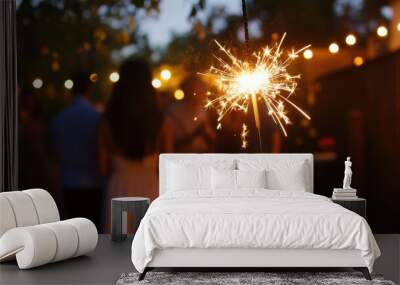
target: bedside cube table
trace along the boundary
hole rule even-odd
[[[111,204],[112,212],[112,224],[111,235],[113,241],[122,241],[126,239],[127,235],[127,213],[128,211],[133,213],[135,217],[135,221],[134,230],[136,231],[150,204],[150,199],[143,197],[121,197],[117,198],[112,198]]]
[[[344,207],[345,208],[354,212],[366,219],[366,199],[362,198],[350,199],[333,199],[331,198],[332,201]]]

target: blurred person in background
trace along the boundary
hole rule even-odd
[[[172,122],[174,142],[174,152],[191,153],[214,152],[216,135],[215,129],[211,124],[207,113],[204,107],[206,103],[206,99],[205,98],[207,90],[204,83],[202,81],[197,75],[191,75],[184,80],[181,86],[184,96],[183,100],[176,101],[166,110],[166,117]]]
[[[66,209],[66,218],[79,217],[84,217],[90,219],[99,229],[100,223],[102,200],[102,185],[97,165],[96,147],[97,143],[97,131],[100,115],[90,103],[89,98],[91,94],[92,85],[87,72],[79,71],[72,76],[73,84],[73,102],[53,118],[51,132],[53,147],[60,164],[62,180],[62,194],[64,198],[64,205]]]
[[[106,231],[110,231],[110,219],[111,213],[110,204],[111,198],[125,196],[140,196],[147,197],[153,200],[158,196],[158,156],[160,152],[172,152],[172,138],[169,132],[171,128],[167,120],[163,119],[157,100],[155,90],[151,84],[152,77],[150,68],[146,61],[139,59],[125,61],[120,68],[120,79],[114,86],[112,93],[99,127],[98,138],[98,161],[101,174],[109,177],[106,197],[106,220],[105,225]]]

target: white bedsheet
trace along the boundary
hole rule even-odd
[[[176,248],[255,248],[348,249],[359,249],[367,266],[372,273],[373,261],[380,256],[380,252],[369,226],[362,217],[332,202],[328,198],[306,192],[250,189],[237,191],[220,191],[212,193],[193,191],[175,192],[164,194],[153,202],[145,216],[141,222],[132,244],[132,261],[136,269],[141,273],[151,260],[155,249]]]

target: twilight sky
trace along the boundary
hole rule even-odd
[[[145,16],[140,20],[140,32],[148,35],[150,43],[152,47],[161,47],[167,44],[171,37],[172,33],[181,34],[187,32],[192,28],[188,18],[193,3],[197,3],[197,0],[162,0],[160,6],[160,13],[157,17]],[[207,0],[205,11],[198,15],[201,20],[206,18],[215,7],[225,7],[226,14],[241,14],[241,0]]]

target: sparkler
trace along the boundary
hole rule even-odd
[[[213,78],[221,94],[213,99],[211,94],[207,102],[206,107],[214,107],[218,115],[218,129],[222,127],[222,120],[226,114],[232,111],[242,111],[247,113],[251,102],[253,108],[254,114],[255,125],[259,133],[259,138],[261,146],[259,102],[264,103],[267,109],[267,113],[280,128],[285,136],[287,136],[285,125],[289,124],[290,120],[287,114],[286,108],[286,104],[291,106],[302,114],[305,118],[311,119],[303,110],[289,99],[294,94],[300,74],[292,75],[287,71],[287,67],[298,57],[301,52],[310,47],[310,45],[304,47],[298,50],[293,50],[287,53],[284,52],[281,47],[286,35],[284,34],[280,41],[272,45],[252,54],[253,62],[240,59],[215,40],[223,56],[215,56],[218,62],[218,66],[211,66],[208,73],[202,74]],[[243,134],[242,136],[242,144],[246,146],[248,144],[243,142]],[[246,138],[248,132],[246,125]]]
[[[220,95],[215,98],[211,98],[211,94],[207,92],[209,98],[205,107],[213,107],[217,110],[218,118],[217,130],[222,128],[222,120],[226,114],[232,111],[242,111],[247,113],[251,102],[253,110],[255,123],[258,133],[260,151],[262,151],[260,116],[258,102],[263,102],[267,109],[267,113],[280,128],[285,136],[287,136],[285,125],[290,124],[290,120],[287,115],[286,104],[290,105],[299,112],[306,118],[310,120],[310,118],[303,110],[289,99],[294,94],[300,74],[292,75],[287,71],[287,67],[298,57],[298,54],[310,47],[310,44],[298,50],[293,50],[285,55],[281,47],[286,36],[286,32],[279,42],[275,42],[271,47],[266,47],[261,50],[252,54],[254,61],[241,60],[218,42],[215,41],[224,57],[213,55],[219,63],[217,67],[211,66],[209,72],[203,75],[209,76],[214,80],[222,95]],[[242,0],[243,19],[246,48],[246,57],[249,53],[249,40],[248,23],[246,1]],[[243,123],[241,136],[242,142],[242,149],[247,147],[247,138],[249,131],[247,126]]]

